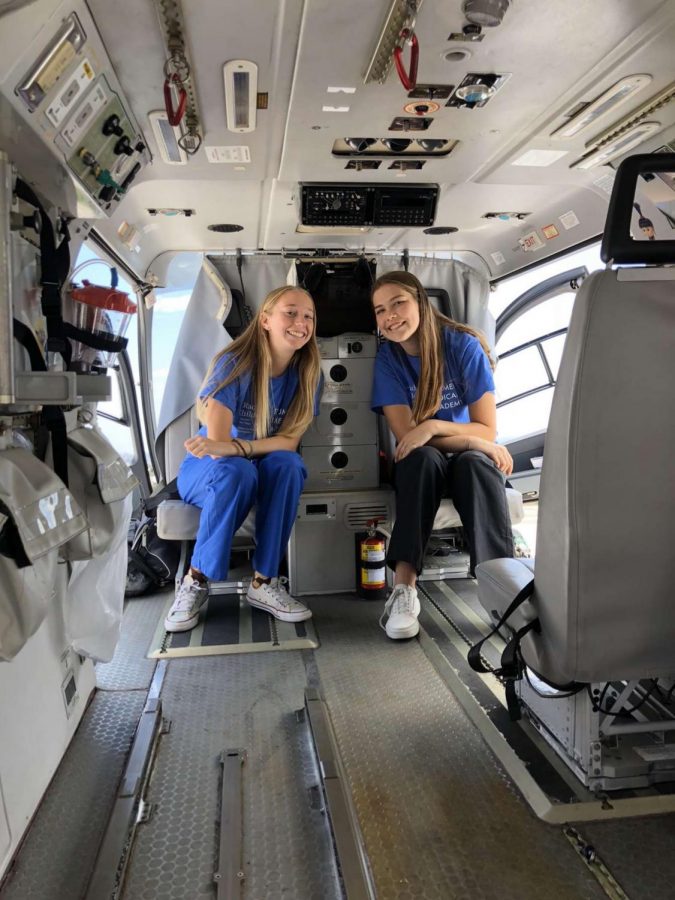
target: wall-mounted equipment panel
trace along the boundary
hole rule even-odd
[[[438,197],[438,185],[426,184],[393,185],[379,184],[346,185],[329,183],[303,183],[301,187],[301,221],[303,225],[318,226],[333,226],[337,225],[362,226],[422,227],[433,225]]]
[[[90,214],[95,208],[110,213],[149,159],[144,137],[132,115],[90,14],[84,3],[75,3],[73,12],[60,20],[54,19],[23,52],[0,88],[21,116],[63,162],[75,181],[77,188],[72,206],[82,206],[84,194],[94,205],[89,209],[69,209],[74,214]]]

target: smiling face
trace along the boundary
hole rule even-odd
[[[272,355],[288,360],[311,339],[315,325],[315,313],[313,301],[304,291],[288,290],[283,293],[269,310],[261,312],[260,319],[261,326],[268,334]]]
[[[418,300],[410,292],[400,285],[389,283],[385,283],[376,290],[373,296],[373,306],[378,327],[384,337],[389,340],[402,344],[405,351],[413,355],[418,348],[417,334],[420,322],[420,313]]]

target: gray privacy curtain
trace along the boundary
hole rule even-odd
[[[235,257],[205,257],[186,310],[171,361],[157,426],[156,451],[162,467],[165,456],[165,434],[167,427],[192,407],[211,360],[219,352],[231,343],[231,338],[223,326],[232,305],[232,289],[242,290]],[[254,311],[270,291],[287,283],[291,264],[281,257],[242,257],[242,275],[247,305]]]
[[[485,275],[461,262],[450,260],[410,256],[408,270],[413,274],[428,288],[442,288],[447,291],[451,302],[452,317],[459,321],[479,330],[486,336],[489,346],[494,350],[495,340],[495,319],[488,310],[489,292],[489,281]],[[399,257],[383,257],[378,260],[377,272],[378,276],[386,272],[403,268]]]

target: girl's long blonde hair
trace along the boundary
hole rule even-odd
[[[268,294],[253,319],[241,335],[213,358],[199,392],[207,386],[217,365],[226,354],[235,357],[235,363],[227,377],[210,389],[207,396],[197,398],[197,412],[199,419],[203,421],[205,409],[209,399],[223,387],[240,377],[250,372],[252,376],[254,406],[255,410],[255,437],[259,439],[268,436],[271,425],[271,414],[269,392],[272,364],[272,357],[268,336],[262,324],[262,315],[270,313],[283,295],[290,291],[299,291],[305,294],[313,301],[310,294],[302,288],[287,285],[273,290]],[[289,365],[297,367],[299,383],[298,390],[281,424],[278,434],[291,438],[300,437],[308,427],[314,415],[314,400],[320,377],[320,356],[316,338],[316,320],[310,340],[300,349],[295,352]]]
[[[427,294],[421,282],[411,273],[403,271],[393,271],[381,275],[374,283],[371,295],[372,300],[378,288],[390,284],[399,287],[413,297],[418,303],[420,320],[417,334],[420,347],[420,372],[415,399],[412,409],[413,419],[418,424],[431,417],[440,408],[444,381],[444,354],[443,327],[447,326],[456,331],[470,334],[478,339],[493,370],[495,366],[485,336],[477,330],[456,321],[440,313],[432,307]]]

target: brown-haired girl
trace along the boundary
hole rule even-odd
[[[196,411],[203,425],[197,435],[184,443],[188,452],[178,473],[178,488],[182,499],[201,508],[200,523],[190,568],[181,585],[165,622],[166,631],[187,631],[197,624],[200,609],[208,596],[207,580],[227,580],[232,537],[256,504],[256,548],[253,556],[254,576],[247,593],[248,602],[284,621],[298,622],[312,616],[308,608],[290,596],[284,582],[278,575],[307,472],[297,450],[301,437],[318,411],[320,395],[320,358],[315,336],[315,309],[311,296],[302,289],[287,286],[271,291],[246,331],[213,359],[199,394]]]
[[[451,497],[461,518],[469,548],[471,573],[478,562],[513,555],[513,541],[503,478],[512,471],[512,458],[506,449],[496,443],[496,406],[489,348],[480,333],[433,310],[422,284],[409,272],[390,272],[379,277],[373,286],[372,297],[378,329],[385,340],[376,357],[372,401],[373,410],[384,415],[397,443],[394,458],[394,482],[396,493],[396,519],[386,559],[395,574],[395,586],[385,608],[387,634],[391,639],[411,638],[418,633],[419,602],[415,586],[423,564],[425,550],[442,497]]]

